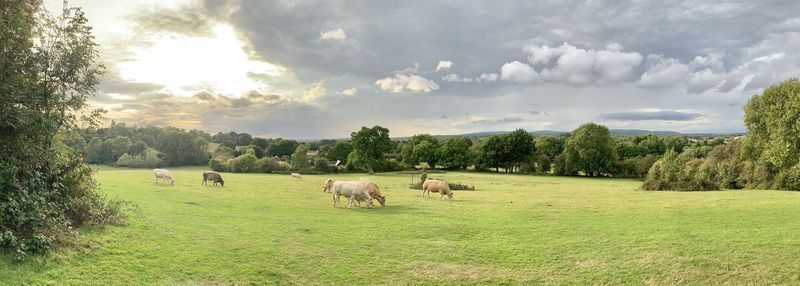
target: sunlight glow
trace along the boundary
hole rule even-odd
[[[134,56],[133,60],[120,63],[118,67],[122,76],[126,80],[164,85],[166,90],[181,96],[190,96],[201,89],[233,96],[241,96],[245,91],[265,89],[267,85],[247,75],[249,74],[279,76],[284,68],[266,62],[250,59],[243,47],[244,43],[238,38],[233,28],[227,25],[217,25],[213,30],[213,35],[209,37],[189,37],[182,35],[169,34],[155,35],[151,46],[133,51]]]

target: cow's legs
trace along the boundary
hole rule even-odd
[[[349,196],[348,199],[348,203],[347,208],[350,209],[353,201],[353,196]]]

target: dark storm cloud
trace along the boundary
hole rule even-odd
[[[625,112],[602,114],[600,118],[608,120],[631,121],[688,121],[695,120],[701,117],[701,113],[692,112],[670,111],[644,111],[640,112]]]

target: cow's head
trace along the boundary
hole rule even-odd
[[[385,206],[385,196],[375,196],[375,199],[382,205],[380,206]]]
[[[450,201],[451,200],[453,199],[453,192],[451,191],[447,194]]]
[[[323,186],[323,192],[328,192],[326,191],[332,190],[333,184],[334,181],[329,179],[327,180],[326,180]]]
[[[170,178],[170,184],[173,185],[174,185],[175,182],[174,178]]]
[[[221,183],[221,186],[224,186],[224,181],[220,176],[219,181],[220,185]]]

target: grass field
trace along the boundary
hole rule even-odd
[[[692,193],[636,191],[641,182],[633,180],[575,178],[472,173],[447,173],[434,176],[476,185],[477,191],[456,191],[453,202],[419,197],[420,191],[405,189],[411,176],[398,174],[304,176],[304,181],[293,181],[288,175],[224,174],[225,188],[200,186],[202,168],[175,168],[176,185],[154,184],[149,170],[103,168],[97,175],[102,193],[134,202],[141,210],[131,215],[128,225],[82,231],[92,242],[89,248],[62,251],[18,263],[7,254],[0,257],[0,284],[105,285],[251,285],[294,284],[301,285],[406,284],[634,284],[657,285],[686,284],[800,284],[800,193],[773,191],[731,191]],[[327,178],[348,179],[367,177],[380,185],[387,198],[387,207],[343,209],[332,208],[329,194],[322,193],[322,182]]]

